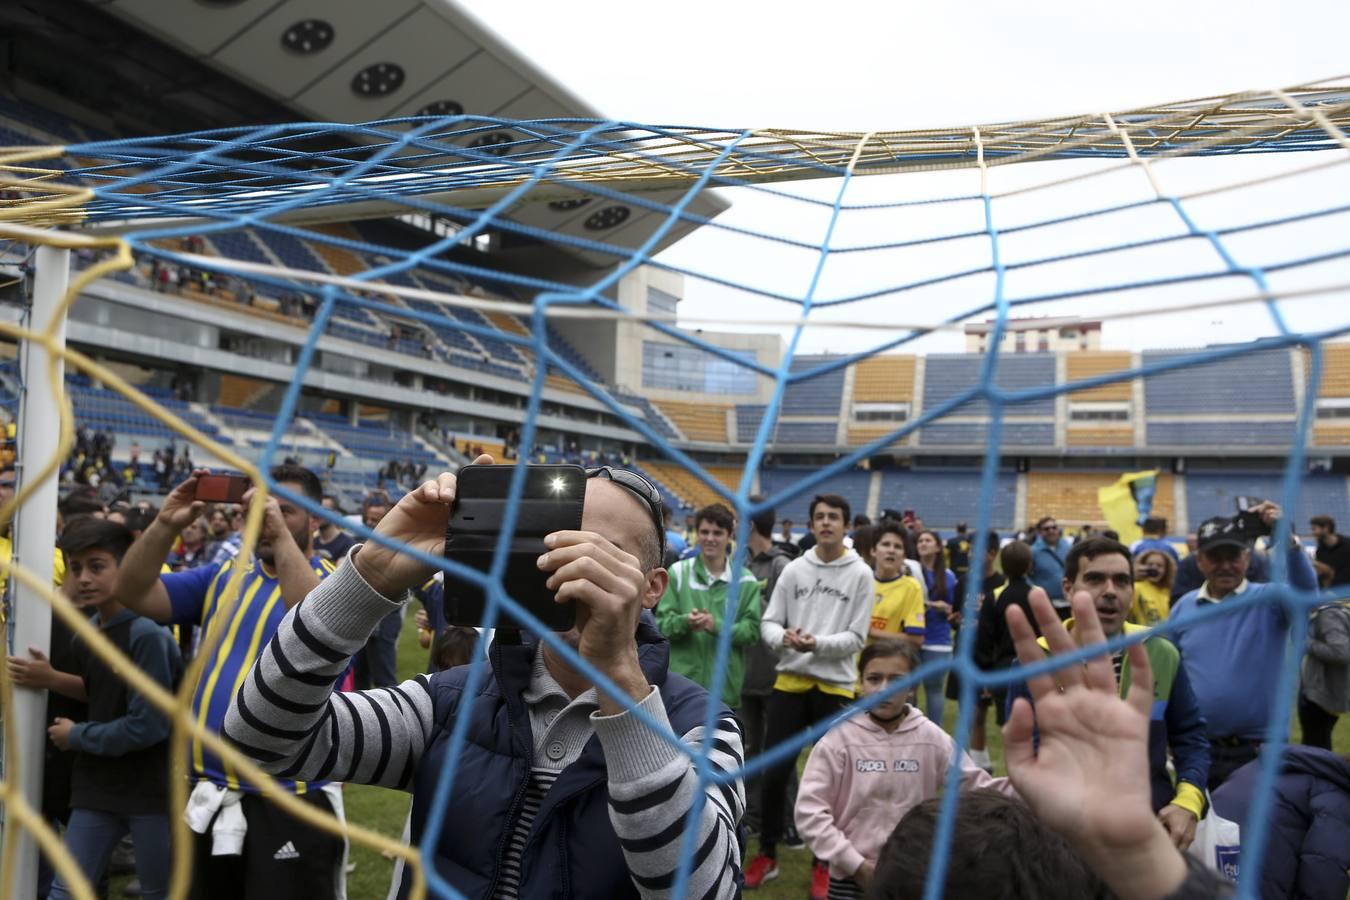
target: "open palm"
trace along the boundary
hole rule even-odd
[[[1003,731],[1007,764],[1014,786],[1045,824],[1065,835],[1085,839],[1105,848],[1133,846],[1150,838],[1159,826],[1151,810],[1147,747],[1153,676],[1142,644],[1128,648],[1133,681],[1127,698],[1121,700],[1109,656],[1102,656],[1027,679],[1036,707],[1019,698]],[[1105,640],[1089,597],[1074,597],[1076,625],[1072,638],[1047,602],[1031,604],[1053,656]],[[1046,659],[1021,608],[1010,606],[1006,615],[1022,664],[1029,665]],[[1033,746],[1033,728],[1039,732],[1039,748]]]

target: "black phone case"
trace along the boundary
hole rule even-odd
[[[586,473],[578,466],[536,466],[531,469],[517,519],[515,532],[507,548],[508,558],[502,581],[507,594],[554,631],[568,631],[576,623],[573,603],[555,603],[554,593],[544,585],[551,573],[540,571],[536,561],[545,550],[543,536],[557,531],[581,529]],[[482,572],[489,572],[506,511],[505,496],[513,466],[471,466],[460,470],[461,492],[448,528],[445,549],[446,558]],[[477,584],[445,575],[445,611],[449,625],[483,626],[488,596]],[[534,489],[561,475],[574,490],[560,496]],[[523,625],[505,613],[498,617],[497,626]]]

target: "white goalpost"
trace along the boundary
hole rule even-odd
[[[20,348],[22,390],[16,423],[18,490],[27,489],[37,470],[57,453],[60,436],[58,397],[52,391],[47,347],[37,342],[23,341]],[[25,802],[35,811],[41,812],[45,744],[47,740],[46,691],[14,689],[12,716],[16,743],[4,746],[4,777],[19,773],[17,788]],[[41,575],[52,571],[55,552],[59,476],[54,471],[18,509],[13,524],[13,562]],[[37,249],[32,301],[21,325],[39,334],[50,326],[68,289],[70,250],[41,245]],[[12,595],[9,653],[26,657],[30,647],[49,655],[52,611],[46,600],[11,577]],[[11,896],[27,898],[36,896],[39,864],[37,843],[25,829],[10,827],[11,817],[5,816],[5,858],[13,860],[13,869],[4,875]],[[63,315],[52,332],[57,349],[65,346],[66,322]],[[64,360],[55,359],[58,380],[64,377]]]

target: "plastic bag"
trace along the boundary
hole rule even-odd
[[[1240,851],[1240,827],[1238,823],[1220,816],[1209,802],[1205,816],[1198,822],[1194,839],[1187,852],[1233,883],[1238,883]]]

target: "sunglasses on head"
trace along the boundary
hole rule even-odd
[[[617,469],[610,466],[600,466],[584,470],[587,478],[603,477],[625,488],[642,500],[647,507],[657,533],[660,560],[664,560],[666,546],[662,499],[659,491],[654,484],[638,473],[624,469]]]

